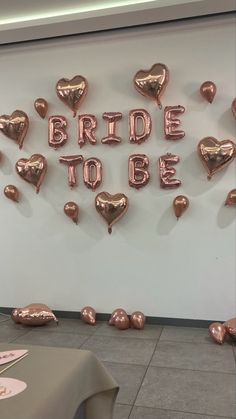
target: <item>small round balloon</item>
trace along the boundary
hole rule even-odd
[[[81,320],[86,323],[90,325],[95,325],[96,323],[96,312],[92,307],[88,306],[87,306],[81,309]]]
[[[232,337],[230,338],[236,339],[236,318],[233,318],[229,320],[224,323],[224,328],[225,326],[227,333]]]
[[[48,103],[45,99],[41,98],[39,98],[35,100],[34,105],[36,111],[41,118],[44,119],[47,113],[48,107]]]
[[[64,213],[76,224],[78,224],[79,209],[78,205],[74,202],[70,201],[71,202],[67,202],[64,206]]]
[[[235,98],[232,103],[231,105],[231,109],[234,117],[236,120],[236,98]]]
[[[174,199],[173,204],[174,211],[177,218],[178,220],[182,215],[185,211],[186,211],[189,206],[189,201],[187,197],[182,195],[179,195]]]
[[[130,323],[133,328],[141,330],[143,329],[146,321],[146,317],[145,316],[142,312],[138,311],[132,313],[130,317]]]
[[[127,316],[127,315],[126,311],[121,308],[118,308],[113,311],[109,320],[109,325],[113,326],[114,324],[115,318],[118,316]]]
[[[212,103],[216,94],[216,89],[217,91],[216,85],[211,81],[205,81],[200,87],[200,92],[203,97],[210,103]]]
[[[12,185],[7,185],[4,189],[4,193],[7,198],[15,202],[19,202],[19,192],[16,186]]]
[[[129,328],[130,326],[130,322],[127,314],[119,314],[115,317],[114,321],[114,325],[117,329],[121,330],[125,330]]]
[[[226,199],[225,204],[227,206],[231,206],[236,205],[236,189],[232,189],[228,194]]]
[[[215,342],[219,344],[223,344],[225,337],[226,333],[226,329],[224,325],[218,322],[214,322],[216,323],[212,323],[209,327],[209,333],[212,338]]]

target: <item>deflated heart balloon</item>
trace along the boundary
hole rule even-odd
[[[209,333],[213,340],[221,345],[224,341],[226,333],[226,329],[223,324],[222,324],[218,322],[214,322],[216,323],[212,323],[209,327]]]
[[[120,193],[113,195],[106,192],[101,192],[96,196],[95,201],[95,205],[96,209],[100,215],[104,218],[108,225],[108,232],[111,233],[112,231],[112,227],[120,218],[124,216],[128,208],[128,198],[124,194]]]
[[[82,101],[86,95],[88,90],[88,82],[82,75],[77,75],[70,80],[65,78],[60,79],[57,83],[56,88],[57,95],[73,112],[73,116],[75,117],[78,109]]]
[[[224,323],[224,325],[228,334],[234,339],[236,339],[236,318],[233,318],[229,320]]]
[[[143,95],[152,99],[156,101],[160,109],[162,109],[162,105],[160,99],[164,92],[168,83],[169,79],[169,71],[166,65],[161,63],[157,63],[152,66],[150,70],[142,70],[138,71],[134,77],[134,85],[137,91]]]
[[[215,84],[211,81],[205,81],[200,87],[200,92],[203,97],[210,103],[212,103],[215,96],[216,92],[217,89]]]
[[[42,119],[44,119],[47,113],[48,107],[48,103],[45,99],[41,98],[39,98],[35,100],[34,105],[36,111]]]
[[[29,159],[23,158],[18,160],[16,164],[16,170],[19,175],[26,181],[36,186],[36,193],[38,193],[45,176],[47,168],[47,162],[45,157],[39,154],[33,154]]]
[[[93,325],[97,324],[96,323],[96,311],[92,308],[93,307],[87,306],[81,309],[81,320],[88,324]]]
[[[186,211],[189,206],[189,201],[187,197],[182,195],[179,195],[174,199],[173,204],[174,211],[177,218],[177,219],[181,217],[184,212]]]
[[[127,315],[126,311],[121,308],[118,308],[113,311],[109,320],[109,325],[113,326],[114,324],[115,318],[118,316],[123,316]]]
[[[78,205],[74,202],[70,201],[71,202],[67,202],[64,206],[64,213],[76,224],[78,224],[79,209]]]
[[[58,323],[58,321],[56,317],[51,310],[47,305],[35,303],[36,304],[30,304],[23,308],[17,308],[13,310],[11,316],[13,321],[17,323],[19,323],[32,326],[40,326],[45,324],[53,320],[57,323]]]
[[[225,202],[225,205],[231,206],[236,205],[236,189],[232,189],[228,194]]]
[[[236,155],[236,147],[234,143],[229,140],[219,141],[213,137],[206,137],[200,141],[198,145],[198,153],[201,160],[208,173],[208,179],[210,179],[214,174],[223,169],[233,161]]]
[[[16,186],[12,185],[7,185],[4,189],[4,193],[7,198],[15,202],[19,202],[19,192]]]
[[[130,317],[130,323],[133,328],[141,330],[143,329],[146,321],[146,317],[145,316],[142,312],[138,311],[132,313]]]
[[[20,110],[16,110],[10,115],[1,115],[0,118],[0,130],[4,135],[13,140],[18,144],[20,149],[22,148],[24,140],[28,130],[29,124],[29,119],[26,113]]]

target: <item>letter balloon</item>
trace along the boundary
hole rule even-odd
[[[143,154],[134,154],[129,157],[128,163],[129,181],[129,185],[134,188],[138,189],[147,185],[150,179],[150,175],[148,169],[147,171],[149,164],[149,160],[147,156]]]
[[[160,187],[163,188],[177,188],[181,185],[181,181],[177,179],[172,179],[175,174],[176,174],[176,170],[171,166],[179,162],[179,157],[176,155],[172,155],[171,153],[167,153],[167,154],[160,157],[159,160],[159,167],[160,183]]]
[[[93,157],[88,159],[84,162],[83,169],[83,173],[84,183],[87,187],[88,188],[94,190],[99,187],[102,181],[102,164],[100,160],[94,157]]]

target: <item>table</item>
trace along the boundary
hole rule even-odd
[[[79,406],[83,403],[84,419],[112,419],[115,400],[119,389],[118,385],[105,368],[92,352],[84,350],[21,345],[15,344],[0,344],[0,351],[19,349],[28,349],[30,354],[1,375],[0,378],[3,377],[15,378],[26,382],[28,386],[26,390],[19,394],[11,398],[0,400],[0,419],[75,419],[79,414]],[[0,366],[0,371],[7,365]]]

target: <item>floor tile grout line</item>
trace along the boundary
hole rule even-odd
[[[205,413],[203,414],[203,413],[187,411],[182,411],[169,408],[168,409],[161,407],[156,408],[154,407],[149,407],[141,405],[137,405],[132,407],[139,407],[147,409],[161,410],[174,412],[179,413],[189,414],[193,415],[205,415]],[[219,415],[218,414],[217,418],[224,419],[229,419],[229,417],[227,415],[227,417]],[[214,419],[216,418],[215,414],[209,414],[209,413],[206,415]],[[235,415],[234,417],[230,418],[231,419],[235,419],[236,417]]]
[[[148,365],[147,365],[142,379],[140,385],[138,389],[132,405],[131,410],[128,416],[128,419],[130,418],[136,401],[141,388],[144,380],[145,378],[149,367],[154,354],[156,350],[157,346],[159,342],[164,328],[162,326],[161,331],[161,332],[158,338],[157,339],[154,349],[149,361]]]
[[[228,347],[232,346],[232,343],[230,342],[225,342],[227,343],[223,346],[216,343],[212,341],[213,342],[207,342],[195,341],[191,341],[175,340],[165,339],[161,339],[160,342],[167,342],[176,343],[193,344],[197,344],[210,345],[216,347]]]
[[[150,364],[151,367],[165,369],[177,370],[188,371],[196,372],[207,373],[212,373],[219,374],[230,375],[235,376],[236,373],[236,369],[235,368],[235,372],[228,372],[220,371],[206,370],[202,370],[186,368],[172,367],[162,366],[152,365]]]

